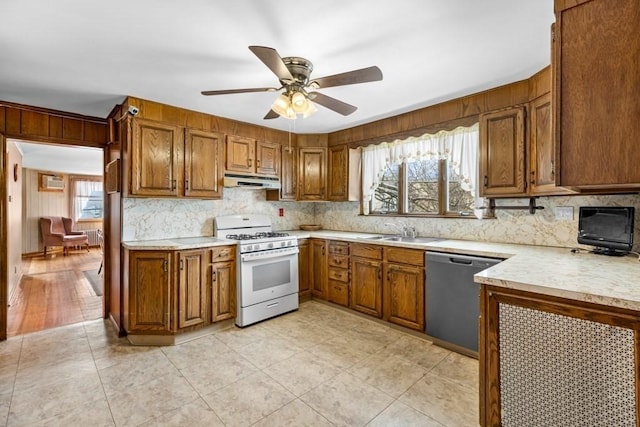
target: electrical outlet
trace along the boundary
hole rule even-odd
[[[555,218],[557,220],[572,220],[574,219],[573,208],[574,207],[568,206],[569,207],[563,206],[559,206],[554,208]]]

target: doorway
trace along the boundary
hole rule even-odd
[[[49,328],[104,317],[103,279],[98,271],[102,265],[102,242],[97,240],[97,230],[104,230],[102,185],[103,149],[95,148],[39,143],[7,139],[8,165],[18,164],[18,179],[7,180],[8,264],[8,285],[7,336],[13,336]],[[62,247],[49,247],[44,253],[39,218],[45,216],[72,218],[74,231],[89,235],[90,248],[69,248],[63,253]]]

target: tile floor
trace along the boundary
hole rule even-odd
[[[478,426],[478,361],[451,352],[377,322],[316,302],[304,302],[298,311],[243,329],[233,327],[173,347],[135,347],[116,335],[108,323],[97,320],[11,338],[0,344],[0,425],[129,426],[184,426]]]

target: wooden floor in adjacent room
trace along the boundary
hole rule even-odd
[[[22,259],[23,276],[10,298],[8,312],[8,336],[14,336],[68,324],[101,318],[103,314],[102,279],[97,273],[101,263],[102,255],[99,248],[91,248],[89,252],[85,250],[70,250],[68,256],[63,256],[61,252],[45,258],[41,255]],[[94,290],[89,277],[96,282]]]

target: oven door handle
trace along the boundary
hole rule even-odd
[[[267,259],[280,258],[285,258],[299,253],[299,251],[296,247],[296,249],[282,253],[277,253],[269,254],[267,250],[267,252],[255,257],[251,256],[243,255],[241,257],[242,262],[248,263],[251,262],[260,262]]]

